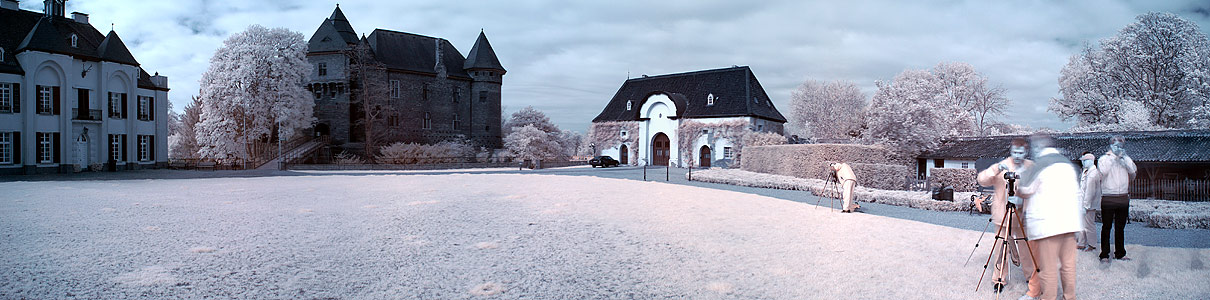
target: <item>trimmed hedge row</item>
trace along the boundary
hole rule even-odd
[[[1130,220],[1142,223],[1149,227],[1164,228],[1187,228],[1210,229],[1210,202],[1189,202],[1157,200],[1131,199]],[[816,195],[825,195],[826,181],[729,169],[710,169],[692,172],[692,180],[699,181],[753,187],[808,191]],[[964,211],[968,209],[971,196],[977,194],[972,192],[955,192],[955,202],[932,200],[928,192],[918,191],[893,191],[874,189],[858,186],[854,191],[855,199],[860,202],[870,202],[940,211]]]
[[[744,151],[744,163],[741,168],[746,171],[816,179],[827,179],[831,177],[831,172],[827,165],[831,162],[847,162],[852,166],[858,177],[859,185],[868,185],[874,187],[892,189],[902,189],[905,177],[912,175],[911,169],[905,166],[887,164],[892,160],[888,158],[889,152],[882,146],[846,144],[796,144],[794,145],[781,145],[746,147]]]
[[[930,168],[930,175],[927,180],[930,187],[935,187],[948,186],[953,188],[955,192],[975,192],[978,186],[976,179],[977,173],[977,169],[943,168]]]

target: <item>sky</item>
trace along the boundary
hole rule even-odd
[[[179,112],[198,92],[198,80],[208,67],[210,57],[228,36],[255,24],[301,32],[308,40],[338,3],[358,34],[368,34],[376,27],[448,39],[465,56],[483,29],[507,72],[504,78],[502,102],[506,116],[529,105],[544,112],[562,129],[584,132],[627,78],[749,65],[781,112],[789,116],[791,92],[806,80],[851,81],[872,97],[877,80],[888,81],[905,69],[927,69],[943,62],[967,62],[994,84],[1003,85],[1012,104],[1000,121],[1062,130],[1073,125],[1046,111],[1048,99],[1059,96],[1057,81],[1062,66],[1085,45],[1114,35],[1140,14],[1153,11],[1171,12],[1199,24],[1205,33],[1210,29],[1210,1],[809,1],[793,0],[749,1],[677,0],[659,1],[491,1],[481,0],[395,1],[187,0],[159,1],[135,0],[68,0],[66,10],[90,14],[90,23],[105,34],[111,26],[120,35],[145,70],[169,76],[173,106]],[[42,11],[42,1],[21,0],[23,9]]]

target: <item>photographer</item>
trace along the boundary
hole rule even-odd
[[[1032,166],[1033,162],[1025,159],[1028,152],[1026,140],[1022,138],[1014,138],[1010,146],[1010,157],[1006,158],[1000,162],[977,174],[977,181],[981,186],[994,186],[991,208],[991,218],[996,228],[1003,227],[1006,207],[1007,189],[1007,181],[1004,174],[1011,172],[1019,172]],[[1003,237],[1012,242],[1013,247],[1009,247],[1010,257],[1014,262],[1020,260],[1019,255],[1026,245],[1015,244],[1016,239],[1024,236],[1022,227],[1014,226],[1011,231],[1012,235]],[[998,260],[994,265],[992,279],[994,290],[998,292],[1002,289],[1005,283],[1004,268],[1008,261]],[[1021,266],[1026,279],[1030,279],[1035,269],[1032,260],[1026,255]]]
[[[1085,214],[1079,195],[1079,185],[1075,169],[1070,160],[1050,145],[1050,137],[1035,135],[1030,142],[1035,165],[1023,173],[1017,187],[1017,192],[1022,198],[1010,197],[1009,202],[1022,207],[1024,219],[1026,236],[1033,247],[1035,259],[1040,271],[1035,277],[1029,281],[1027,294],[1021,297],[1022,300],[1045,299],[1056,299],[1058,290],[1057,277],[1061,277],[1065,299],[1076,299],[1076,250],[1075,243],[1075,233],[1082,231],[1081,217]]]
[[[855,174],[850,166],[845,163],[833,163],[829,165],[833,173],[833,174],[840,183],[841,181],[841,188],[843,200],[842,209],[842,213],[849,213],[861,207],[859,204],[853,203],[852,198],[853,191],[857,183]]]
[[[1102,248],[1099,256],[1102,262],[1107,262],[1109,258],[1110,229],[1114,229],[1114,259],[1128,260],[1124,246],[1124,227],[1128,217],[1129,209],[1129,184],[1136,174],[1137,168],[1132,159],[1126,155],[1123,136],[1118,135],[1111,138],[1110,150],[1098,160],[1097,167],[1101,174],[1100,183],[1102,196],[1101,200],[1102,218],[1101,243]]]

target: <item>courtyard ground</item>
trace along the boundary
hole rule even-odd
[[[980,231],[870,214],[839,214],[822,207],[746,193],[674,184],[593,177],[528,174],[385,175],[324,175],[223,178],[0,182],[0,298],[76,298],[99,299],[144,298],[338,299],[457,298],[626,298],[991,299],[986,280],[978,293],[974,291],[986,255],[987,239],[968,265],[963,266]],[[1210,294],[1207,248],[1175,248],[1128,244],[1133,261],[1101,264],[1090,253],[1080,253],[1078,294],[1086,299],[1207,299]],[[1025,291],[1017,270],[1004,298],[1014,299]]]

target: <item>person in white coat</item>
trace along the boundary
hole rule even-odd
[[[1083,168],[1080,177],[1080,196],[1085,212],[1083,220],[1084,230],[1076,234],[1077,249],[1089,252],[1097,249],[1099,231],[1098,233],[1095,218],[1099,211],[1101,206],[1101,189],[1099,185],[1099,173],[1095,161],[1096,157],[1090,152],[1084,152],[1080,159]]]
[[[1097,166],[1099,174],[1102,196],[1101,207],[1102,211],[1101,252],[1099,256],[1103,263],[1109,261],[1110,247],[1109,243],[1111,229],[1114,229],[1114,259],[1128,260],[1124,246],[1124,227],[1128,218],[1130,201],[1129,196],[1129,189],[1130,181],[1136,176],[1137,168],[1132,159],[1126,154],[1124,137],[1119,135],[1111,138],[1110,151],[1102,156],[1098,161]]]
[[[1085,211],[1079,197],[1079,186],[1075,166],[1071,164],[1069,159],[1052,146],[1049,137],[1039,135],[1031,138],[1030,142],[1034,160],[1034,167],[1022,174],[1017,190],[1019,197],[1010,197],[1009,201],[1021,206],[1024,213],[1025,232],[1034,253],[1035,263],[1040,271],[1029,281],[1027,294],[1019,298],[1023,300],[1044,299],[1049,300],[1058,298],[1059,279],[1061,279],[1064,299],[1072,300],[1076,299],[1076,259],[1075,234],[1083,230],[1082,219]]]

